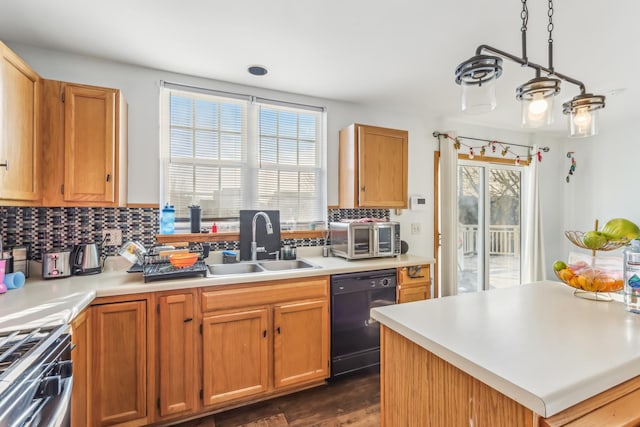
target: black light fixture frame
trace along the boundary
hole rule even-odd
[[[551,36],[553,25],[551,19],[553,12],[551,2],[549,13],[550,22],[548,28],[549,32],[548,47],[548,67],[529,61],[527,54],[527,42],[526,38],[528,15],[526,0],[521,0],[523,4],[521,36],[522,50],[522,58],[484,43],[476,48],[475,56],[456,67],[455,80],[457,84],[471,84],[480,86],[491,78],[497,79],[502,73],[502,57],[526,67],[533,68],[536,72],[536,78],[519,87],[517,96],[520,101],[523,97],[519,90],[538,79],[550,81],[555,79],[540,77],[542,72],[546,72],[549,77],[553,76],[579,87],[580,94],[563,104],[563,113],[568,114],[580,107],[587,108],[592,111],[605,107],[605,96],[587,93],[585,85],[582,81],[556,71],[553,66],[553,40]],[[480,64],[486,69],[488,64],[495,63],[492,77],[470,82],[469,77],[473,78],[474,68],[481,58]],[[552,89],[554,95],[559,92],[559,85]],[[491,53],[497,56],[483,54],[486,52]]]

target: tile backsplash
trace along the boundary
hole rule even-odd
[[[59,248],[70,248],[75,244],[91,242],[101,243],[103,229],[121,229],[123,241],[138,240],[148,247],[155,244],[155,236],[159,230],[159,208],[100,208],[78,207],[22,207],[0,206],[0,237],[6,248],[29,244],[31,248],[31,258],[40,260],[44,252]],[[389,219],[390,213],[388,209],[328,209],[328,221],[338,221],[342,219],[354,219],[367,217],[383,219]],[[320,246],[324,244],[324,238],[295,239],[296,246]],[[223,241],[212,244],[212,250],[239,249],[237,241]],[[105,247],[106,255],[115,255],[117,247]]]

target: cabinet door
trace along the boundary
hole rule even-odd
[[[278,305],[274,307],[274,387],[283,387],[329,377],[329,325],[328,304],[326,300],[310,301]]]
[[[144,423],[147,419],[147,366],[146,301],[134,301],[93,306],[93,328],[92,405],[91,409],[94,422],[90,425],[102,426],[136,420]]]
[[[359,163],[358,167],[359,193],[358,204],[362,207],[407,208],[408,156],[408,133],[404,131],[358,125],[358,149]]]
[[[64,197],[65,201],[81,201],[115,203],[115,181],[116,165],[115,161],[116,149],[116,90],[111,89],[77,86],[68,83],[65,88],[65,132],[64,136],[65,158]]]
[[[269,351],[268,308],[257,308],[224,314],[210,315],[203,319],[203,344],[202,348],[203,378],[203,399],[204,405],[211,405],[265,392],[268,388],[269,360],[268,349]]]
[[[159,364],[159,410],[161,417],[195,410],[198,390],[196,378],[195,357],[196,331],[194,317],[193,294],[178,294],[158,297],[159,313],[158,330]]]
[[[408,302],[424,300],[429,298],[429,287],[428,283],[420,285],[402,285],[398,286],[398,303],[404,303]]]
[[[71,407],[71,425],[75,427],[80,427],[90,425],[90,420],[89,405],[91,389],[89,363],[92,354],[91,345],[91,337],[90,333],[91,327],[91,310],[87,309],[79,315],[74,320],[71,325],[72,331],[72,342],[75,347],[71,352],[73,371],[73,385]]]
[[[14,53],[0,42],[0,84],[0,165],[0,199],[6,200],[35,201],[40,198],[39,160],[40,156],[38,134],[37,130],[39,109],[39,76]]]

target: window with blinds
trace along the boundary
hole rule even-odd
[[[189,205],[201,205],[204,220],[238,218],[240,209],[280,210],[281,222],[309,223],[325,220],[326,190],[324,119],[322,109],[312,107],[293,105],[240,95],[226,96],[200,89],[192,91],[170,87],[165,83],[163,87],[162,142],[163,161],[161,170],[162,204],[167,202],[175,206],[177,219],[189,219]]]

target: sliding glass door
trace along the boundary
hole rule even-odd
[[[522,178],[520,168],[512,166],[477,162],[468,162],[460,161],[458,168],[458,249],[457,254],[458,276],[458,293],[472,292],[489,289],[513,286],[520,283],[521,247],[521,198]]]

